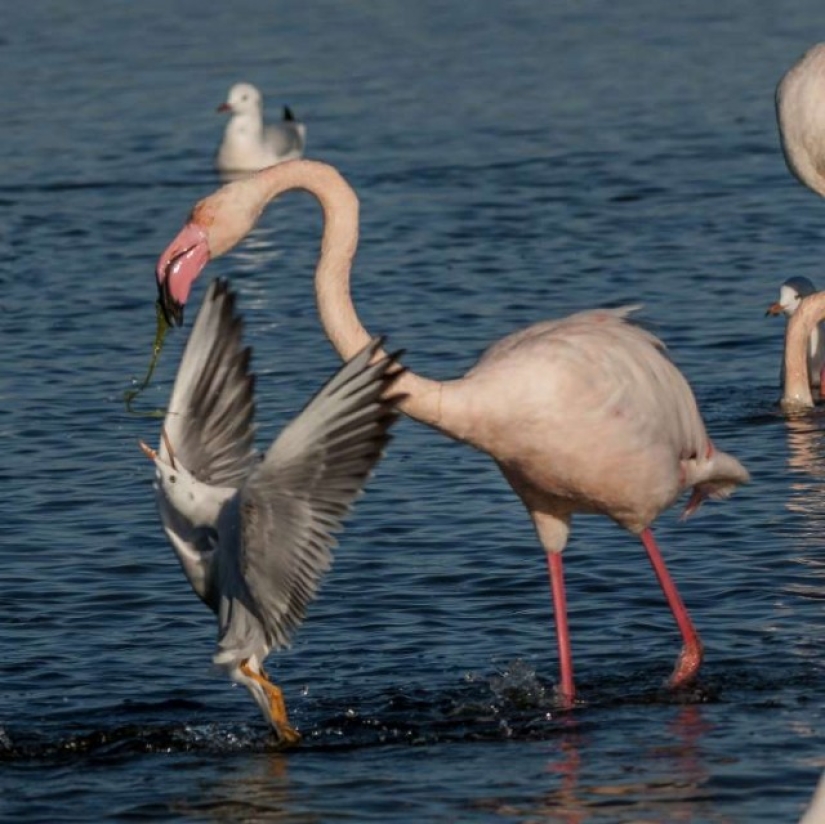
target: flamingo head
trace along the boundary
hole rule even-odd
[[[181,325],[183,321],[183,311],[193,283],[211,258],[207,233],[205,229],[194,220],[190,220],[161,255],[156,266],[156,277],[159,293],[158,301],[170,325]]]
[[[268,201],[289,186],[289,177],[283,174],[286,164],[261,171],[257,174],[228,183],[196,204],[186,224],[161,255],[156,266],[156,279],[159,291],[159,303],[170,325],[180,325],[183,320],[183,311],[192,286],[209,261],[224,254],[233,248],[253,229]],[[276,169],[278,173],[274,180],[269,179]]]

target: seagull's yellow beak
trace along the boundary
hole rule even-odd
[[[139,441],[139,445],[141,449],[148,458],[154,462],[157,458],[157,452],[142,441]]]
[[[173,469],[176,469],[175,455],[170,441],[166,432],[165,428],[161,428],[161,435],[165,444],[169,454],[170,464]],[[158,452],[139,439],[139,445],[141,449],[148,458],[154,462],[158,459]]]

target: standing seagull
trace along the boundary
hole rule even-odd
[[[230,116],[215,161],[218,170],[225,173],[253,172],[284,161],[302,157],[306,140],[306,128],[304,124],[296,120],[288,107],[284,107],[282,123],[264,126],[262,95],[256,87],[248,83],[238,83],[231,87],[226,102],[217,108],[219,112],[229,112]]]
[[[603,514],[641,538],[682,634],[684,646],[670,682],[675,688],[692,682],[702,660],[702,644],[664,564],[650,528],[652,521],[687,489],[694,488],[686,512],[693,512],[706,497],[726,497],[749,476],[736,459],[714,447],[708,438],[691,389],[655,337],[627,320],[630,309],[603,309],[536,324],[508,336],[492,346],[463,378],[440,382],[406,371],[393,387],[406,396],[399,407],[410,416],[490,455],[527,508],[548,559],[559,649],[562,703],[572,705],[575,693],[565,599],[562,558],[574,513]],[[169,320],[179,322],[192,284],[209,260],[227,252],[249,232],[270,200],[290,189],[306,189],[320,201],[324,215],[324,229],[315,280],[317,302],[324,329],[340,355],[346,359],[366,344],[370,337],[356,313],[348,285],[358,237],[358,199],[336,169],[318,162],[294,161],[229,184],[196,205],[186,225],[158,260],[157,273],[161,304]]]
[[[262,664],[272,648],[288,646],[291,633],[303,622],[306,606],[314,598],[322,574],[330,567],[335,533],[380,457],[396,414],[391,386],[401,370],[394,356],[376,356],[382,341],[373,339],[337,373],[259,458],[254,449],[254,379],[248,370],[251,350],[242,346],[242,320],[234,314],[235,298],[224,282],[214,281],[209,288],[187,344],[174,385],[158,452],[141,443],[144,452],[154,461],[156,496],[164,529],[196,594],[218,615],[219,635],[214,661],[249,690],[283,746],[296,744],[300,737],[288,722],[282,691],[268,680]]]
[[[785,281],[780,288],[779,300],[768,307],[766,314],[775,316],[782,314],[789,320],[798,309],[802,299],[815,293],[816,289],[812,282],[807,278],[802,276],[793,276]],[[812,331],[808,346],[808,374],[811,386],[820,390],[820,396],[825,397],[825,334],[818,323]],[[780,385],[785,386],[784,363],[784,358],[780,378]]]

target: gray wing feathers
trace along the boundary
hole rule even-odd
[[[197,479],[214,486],[239,487],[255,463],[254,436],[254,377],[249,371],[250,349],[242,346],[243,321],[235,315],[235,299],[224,280],[216,280],[209,286],[181,361],[164,427],[175,455]],[[161,454],[168,461],[165,442]]]
[[[290,632],[303,621],[306,605],[313,599],[323,574],[331,565],[334,534],[365,483],[389,439],[388,430],[397,417],[395,406],[399,398],[387,398],[387,390],[402,370],[394,356],[385,356],[370,365],[370,360],[380,348],[381,340],[373,340],[365,349],[344,365],[271,446],[262,462],[242,488],[240,501],[242,526],[240,568],[271,642],[280,646],[288,645]]]
[[[276,155],[283,156],[293,153],[297,155],[303,152],[305,145],[303,124],[290,121],[286,121],[280,124],[265,127],[265,141]]]

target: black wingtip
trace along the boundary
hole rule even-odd
[[[294,122],[296,118],[295,117],[290,107],[285,105],[283,108],[283,120],[286,122]]]

